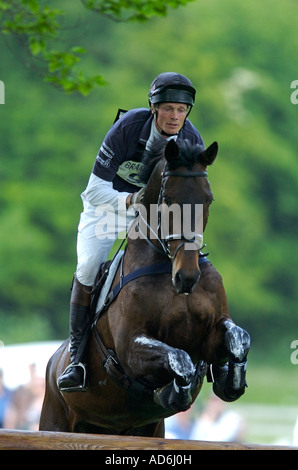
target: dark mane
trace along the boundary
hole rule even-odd
[[[200,156],[204,150],[204,146],[199,144],[192,144],[189,140],[185,140],[181,141],[177,140],[176,142],[179,148],[179,157],[175,159],[168,160],[168,170],[174,170],[180,167],[185,167],[189,170],[191,170],[194,164],[200,162]]]
[[[168,170],[174,170],[180,167],[185,167],[189,170],[191,170],[194,164],[200,162],[200,156],[204,150],[203,145],[197,144],[193,144],[188,140],[179,141],[179,138],[176,142],[179,148],[179,157],[168,161]],[[153,170],[157,164],[163,157],[165,148],[167,141],[165,143],[159,144],[148,151],[146,150],[144,151],[142,160],[143,166],[140,175],[140,179],[143,183],[147,183],[151,174]]]
[[[143,165],[140,173],[139,178],[141,182],[147,184],[153,170],[159,161],[161,161],[164,155],[164,151],[167,141],[163,142],[165,143],[160,143],[156,144],[153,148],[149,150],[145,150],[143,153],[142,160]]]

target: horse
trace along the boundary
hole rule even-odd
[[[127,238],[126,248],[112,285],[115,295],[95,317],[86,342],[84,360],[87,369],[88,381],[86,392],[65,393],[58,390],[57,379],[69,362],[69,339],[65,341],[49,360],[46,373],[46,390],[40,420],[40,430],[156,437],[164,437],[164,419],[190,407],[199,394],[205,377],[213,384],[213,391],[224,401],[234,401],[244,394],[246,386],[246,361],[250,346],[250,335],[234,323],[229,313],[227,299],[221,276],[202,251],[202,236],[206,226],[213,197],[207,175],[207,167],[215,161],[219,146],[216,141],[206,149],[188,142],[178,143],[171,139],[161,152],[146,153],[143,162],[143,178],[146,183],[140,211],[133,226],[135,235]],[[174,217],[169,216],[169,209],[173,206],[181,209],[178,218],[182,223],[185,216],[184,207],[189,208],[190,230],[177,232]],[[197,225],[195,210],[198,206],[203,208],[201,231],[196,231]],[[162,224],[167,216],[168,224]]]

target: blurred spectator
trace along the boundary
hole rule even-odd
[[[244,422],[242,417],[237,412],[227,409],[227,404],[215,395],[213,393],[207,402],[203,411],[196,421],[190,434],[190,439],[195,440],[217,441],[228,442],[243,442],[244,438]]]
[[[192,409],[186,410],[188,411],[178,413],[165,420],[165,426],[166,428],[165,437],[169,439],[184,439],[182,440],[190,439],[190,434],[192,430],[192,424],[191,417],[193,412]]]
[[[293,441],[292,445],[294,446],[298,446],[298,417],[297,417],[294,428],[293,433]]]
[[[30,374],[30,379],[28,383],[20,386],[14,391],[10,405],[8,409],[5,421],[5,427],[12,429],[34,430],[38,430],[40,414],[44,396],[45,384],[45,380],[36,374],[36,368],[34,364],[29,366]]]
[[[3,380],[3,372],[1,368],[0,371],[0,428],[4,427],[5,418],[7,413],[8,406],[9,407],[12,395],[11,391],[5,387]]]

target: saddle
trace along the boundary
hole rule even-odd
[[[112,260],[109,260],[101,264],[95,279],[91,296],[91,302],[90,306],[91,312],[91,317],[94,322],[96,322],[100,314],[107,309],[107,308],[114,299],[114,297],[111,292],[111,287],[115,277],[119,265],[123,260],[125,250],[118,250]]]
[[[91,294],[91,302],[90,306],[91,312],[91,317],[94,318],[95,316],[97,306],[100,294],[105,283],[107,279],[111,265],[113,260],[108,260],[100,265],[98,272],[96,276]]]

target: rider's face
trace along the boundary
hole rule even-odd
[[[155,120],[156,126],[159,132],[163,131],[167,134],[175,135],[179,132],[183,125],[187,114],[188,108],[186,104],[180,103],[160,103],[156,109],[157,113],[157,119]]]

